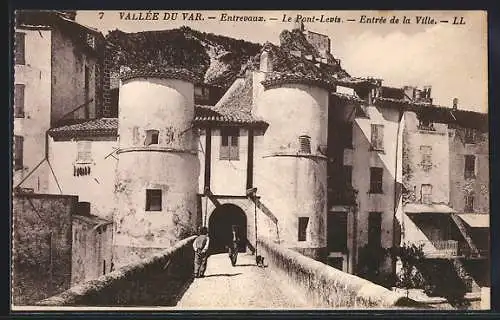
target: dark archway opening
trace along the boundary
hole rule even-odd
[[[238,206],[231,204],[224,204],[214,210],[209,219],[209,220],[210,252],[213,254],[227,252],[227,246],[231,245],[232,235],[232,228],[236,229],[240,239],[239,248],[239,252],[245,252],[247,240],[247,219],[244,211]]]

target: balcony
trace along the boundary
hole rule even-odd
[[[458,255],[459,250],[458,241],[454,240],[439,240],[437,241],[433,241],[433,243],[436,249],[437,253],[441,256],[453,257]]]

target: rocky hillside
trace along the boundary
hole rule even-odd
[[[245,41],[198,31],[185,27],[177,29],[158,31],[152,31],[133,33],[125,33],[119,30],[112,31],[105,38],[116,47],[117,51],[113,59],[113,70],[119,70],[120,66],[136,67],[152,65],[174,67],[181,67],[202,75],[205,83],[228,87],[234,80],[236,76],[252,57],[256,56],[261,50],[261,45]]]
[[[227,89],[234,81],[236,76],[248,68],[254,68],[258,66],[260,53],[264,45],[209,33],[201,32],[185,27],[171,30],[152,31],[133,33],[125,33],[119,30],[112,31],[106,37],[107,41],[115,46],[116,52],[113,57],[113,71],[118,71],[122,65],[133,68],[151,66],[180,67],[199,74],[203,78],[205,83],[217,85]],[[290,31],[284,30],[280,36],[281,46],[271,45],[273,54],[273,63],[277,72],[300,73],[322,78],[329,77],[343,78],[349,76],[339,65],[335,65],[318,67],[314,61],[307,60],[303,57],[309,55],[318,58],[319,53],[305,38],[301,32],[296,30]],[[302,52],[302,57],[297,57],[290,54],[291,50]]]

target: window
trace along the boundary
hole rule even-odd
[[[382,213],[380,212],[369,212],[368,223],[368,246],[372,248],[382,247],[381,246],[381,221]]]
[[[92,161],[91,146],[91,141],[78,141],[77,146],[77,163],[91,163]]]
[[[311,144],[310,137],[306,135],[303,135],[299,137],[299,145],[300,147],[299,152],[301,153],[310,154],[311,152]]]
[[[373,167],[371,168],[370,169],[370,193],[382,193],[382,188],[383,168],[379,168]]]
[[[419,119],[419,123],[418,128],[419,130],[434,131],[435,131],[434,125],[433,122],[427,119]]]
[[[24,138],[21,136],[14,136],[14,146],[13,150],[14,156],[14,167],[15,171],[23,169],[23,142]]]
[[[221,131],[221,139],[220,156],[220,160],[239,160],[239,128],[223,128]]]
[[[146,137],[145,144],[146,146],[158,144],[159,142],[159,131],[157,130],[146,130]]]
[[[347,229],[348,221],[346,212],[334,212],[332,213],[328,213],[327,218],[327,246],[329,252],[347,252],[348,244],[348,234]]]
[[[423,170],[427,172],[431,170],[432,166],[432,147],[430,146],[420,146],[420,152],[422,156],[421,167],[422,165]]]
[[[25,35],[24,33],[16,32],[15,35],[15,64],[22,65],[26,64],[25,63]]]
[[[353,130],[353,123],[351,122],[347,122],[349,123],[344,123],[342,127],[342,135],[341,140],[342,138],[342,144],[344,148],[352,148]]]
[[[307,228],[307,226],[309,221],[309,217],[299,217],[298,220],[298,241],[306,241],[307,237],[307,232],[306,234]]]
[[[422,184],[421,189],[421,202],[425,204],[432,204],[432,185],[428,184]]]
[[[25,85],[23,84],[15,84],[14,105],[14,116],[17,118],[23,118],[24,116],[25,93]]]
[[[345,165],[343,168],[343,172],[345,184],[346,187],[352,187],[352,166],[348,165]]]
[[[475,177],[475,156],[473,155],[465,155],[465,159],[464,176],[466,179]]]
[[[466,195],[465,198],[465,207],[464,211],[467,212],[473,212],[474,210],[474,196],[472,195]]]
[[[470,128],[465,128],[464,137],[464,142],[468,144],[474,144],[475,142],[475,133],[474,129]]]
[[[383,144],[383,134],[384,126],[379,124],[372,124],[371,127],[371,144],[372,150],[381,151],[385,150],[384,149]]]
[[[161,211],[162,209],[162,190],[158,189],[147,189],[146,192],[146,211]]]

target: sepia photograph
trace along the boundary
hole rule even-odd
[[[489,163],[487,11],[311,11],[49,10],[18,10],[14,13],[11,100],[12,133],[11,230],[11,307],[13,311],[94,310],[114,311],[133,310],[490,310],[490,167]]]

